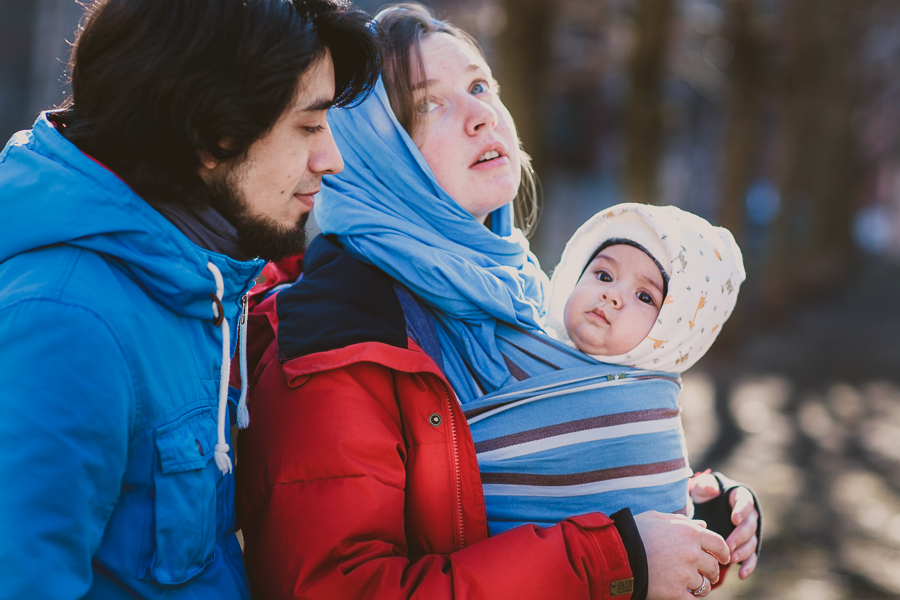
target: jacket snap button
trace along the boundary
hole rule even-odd
[[[439,426],[442,422],[442,418],[438,413],[434,413],[430,415],[429,420],[430,424],[435,427]]]

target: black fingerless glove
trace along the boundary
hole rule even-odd
[[[731,490],[737,487],[743,487],[750,491],[759,517],[758,520],[756,534],[757,538],[756,553],[758,558],[760,553],[762,540],[762,510],[756,494],[752,489],[745,485],[734,481],[718,472],[713,472],[712,475],[716,478],[721,493],[716,497],[706,502],[694,504],[694,519],[706,521],[708,528],[726,539],[736,528],[731,519],[732,510],[729,498]]]

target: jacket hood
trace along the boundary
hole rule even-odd
[[[242,262],[204,249],[194,244],[112,172],[86,155],[62,136],[42,112],[31,130],[19,132],[12,137],[0,155],[0,220],[8,234],[0,237],[0,262],[27,251],[50,245],[65,244],[111,256],[156,300],[175,313],[194,318],[210,318],[211,308],[209,293],[216,293],[216,284],[206,264],[213,261],[223,275],[226,297],[231,299],[245,293],[265,262],[261,260]],[[226,312],[232,313],[231,307],[226,304]]]

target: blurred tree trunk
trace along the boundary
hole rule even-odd
[[[727,34],[733,46],[732,83],[729,117],[724,147],[720,224],[730,230],[740,245],[744,240],[745,216],[745,197],[754,175],[760,138],[761,114],[764,81],[765,41],[756,23],[750,0],[728,0],[729,21]]]
[[[781,198],[781,209],[771,229],[767,259],[764,310],[768,318],[778,320],[784,316],[786,307],[800,294],[820,292],[850,270],[852,252],[851,221],[858,184],[851,116],[856,104],[853,75],[859,33],[853,25],[853,15],[864,8],[864,3],[847,3],[840,0],[787,0],[784,4],[784,39],[786,54],[781,95],[776,169]]]
[[[630,88],[625,113],[625,178],[626,197],[628,201],[655,204],[658,200],[658,165],[662,151],[663,135],[663,98],[662,89],[665,72],[665,57],[669,46],[670,32],[674,11],[674,3],[670,0],[638,0],[636,20],[633,31],[633,40],[628,67]]]
[[[551,37],[557,4],[551,0],[502,0],[508,23],[496,41],[499,64],[496,74],[504,103],[514,119],[520,139],[526,152],[532,156],[536,172],[540,173],[542,158],[543,136],[542,129],[545,118],[544,95],[546,75],[551,56]]]
[[[32,60],[28,96],[28,109],[38,112],[60,104],[71,91],[71,87],[68,83],[68,72],[67,65],[76,30],[84,10],[81,4],[68,0],[35,0],[35,17],[31,55]]]
[[[785,60],[778,105],[778,134],[775,171],[781,202],[780,209],[771,227],[766,260],[763,306],[763,311],[768,320],[780,321],[790,298],[790,279],[797,263],[795,257],[799,249],[798,239],[793,237],[793,224],[802,220],[801,198],[804,177],[802,172],[805,161],[803,141],[813,135],[814,123],[812,116],[813,73],[817,60],[813,46],[814,35],[806,20],[812,7],[808,0],[787,0],[783,5],[783,40],[785,47]]]
[[[822,69],[820,74],[818,107],[820,144],[810,150],[816,151],[816,170],[810,183],[811,196],[814,202],[810,228],[810,240],[805,257],[806,286],[814,293],[833,284],[834,274],[848,273],[852,267],[854,248],[851,231],[860,181],[859,155],[852,124],[854,112],[859,103],[858,92],[859,86],[855,78],[859,62],[860,29],[854,26],[854,16],[866,7],[866,2],[846,2],[839,0],[829,0],[827,12],[817,3],[817,10],[825,12],[821,28],[822,43],[820,49],[827,58],[828,68]]]

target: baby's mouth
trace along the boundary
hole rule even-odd
[[[603,321],[604,323],[609,324],[609,321],[606,316],[603,310],[599,309],[595,309],[591,311],[591,314],[593,314]]]

